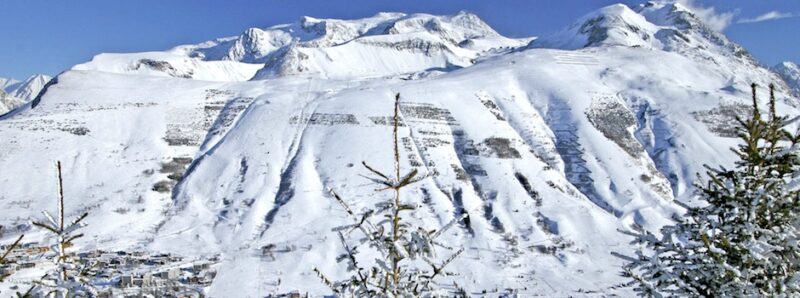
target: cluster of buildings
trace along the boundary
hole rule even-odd
[[[138,251],[133,252],[121,251],[111,252],[100,250],[79,253],[71,256],[76,268],[67,272],[71,276],[75,276],[96,288],[99,297],[203,297],[204,289],[209,286],[217,275],[213,265],[219,262],[218,256],[200,260],[188,260],[182,257],[169,254],[150,254]],[[15,262],[0,265],[0,276],[11,276],[22,270],[41,267],[43,271],[52,268],[52,261],[42,256],[51,250],[36,243],[26,243],[14,248],[8,257]],[[7,247],[0,246],[0,251],[5,251]]]
[[[18,245],[8,254],[7,259],[12,260],[19,260],[15,262],[0,264],[0,276],[10,276],[20,270],[33,268],[37,266],[37,262],[35,260],[36,256],[41,256],[50,251],[49,247],[41,245],[37,242],[31,242]],[[4,253],[10,248],[10,244],[8,245],[0,245],[0,254]]]
[[[115,252],[93,251],[91,252],[78,254],[78,262],[91,268],[90,275],[98,277],[105,286],[100,289],[100,296],[112,297],[127,296],[139,297],[144,294],[159,297],[203,297],[203,289],[210,285],[216,275],[216,270],[211,266],[219,261],[216,256],[207,260],[186,260],[182,257],[168,254],[149,255],[143,252],[129,252],[121,251]]]

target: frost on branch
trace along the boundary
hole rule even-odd
[[[82,222],[89,214],[84,213],[74,220],[65,224],[63,180],[61,170],[61,165],[60,161],[56,163],[59,195],[58,208],[58,218],[54,217],[46,210],[42,211],[46,221],[32,221],[33,225],[44,230],[57,240],[51,247],[51,255],[56,267],[36,282],[36,294],[59,297],[96,296],[97,292],[92,285],[86,273],[92,266],[73,261],[74,255],[66,251],[73,245],[73,241],[84,236],[76,231],[85,226]]]
[[[732,297],[789,296],[800,296],[800,232],[798,228],[800,224],[800,191],[797,186],[800,174],[800,157],[799,153],[800,131],[794,133],[788,132],[789,120],[776,114],[774,88],[770,84],[770,103],[767,115],[762,115],[758,108],[755,83],[753,88],[753,112],[749,120],[738,119],[738,135],[743,143],[733,150],[739,158],[733,169],[707,167],[707,184],[698,184],[698,198],[708,204],[698,207],[685,206],[687,214],[674,217],[675,224],[663,227],[659,236],[646,231],[624,232],[634,237],[634,243],[643,244],[643,249],[636,252],[634,257],[618,255],[627,261],[623,274],[631,279],[630,283],[640,295],[653,297],[674,296]]]

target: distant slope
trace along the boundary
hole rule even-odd
[[[258,28],[247,29],[239,36],[224,38],[195,45],[180,46],[165,52],[99,55],[90,62],[75,66],[74,70],[97,70],[116,73],[158,75],[216,81],[239,81],[251,79],[265,79],[293,75],[311,75],[329,78],[360,78],[402,75],[413,76],[421,71],[430,74],[472,65],[479,58],[509,51],[514,48],[525,45],[530,39],[511,39],[502,36],[473,14],[462,12],[452,16],[437,16],[422,14],[381,13],[373,17],[357,20],[319,19],[304,17],[296,23],[279,25],[264,29]]]
[[[796,96],[800,96],[800,66],[792,62],[787,61],[779,64],[773,67],[773,69],[777,74],[783,78],[786,83],[793,91]]]
[[[45,75],[34,75],[23,81],[18,81],[14,79],[0,78],[0,115],[4,114],[11,110],[12,110],[21,105],[34,99],[42,89],[52,78]]]
[[[23,100],[27,102],[33,100],[44,87],[52,78],[52,77],[46,75],[38,74],[30,77],[23,81],[18,83],[13,88],[5,89],[8,93],[15,97]]]
[[[12,96],[6,93],[4,90],[0,89],[0,115],[4,114],[25,103],[25,101]]]

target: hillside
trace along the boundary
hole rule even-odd
[[[34,101],[0,118],[0,140],[12,140],[0,148],[0,168],[15,174],[0,176],[0,224],[41,238],[29,228],[28,219],[53,206],[56,190],[53,161],[64,163],[68,218],[88,210],[86,236],[78,242],[81,249],[143,250],[188,256],[219,255],[218,275],[206,290],[210,296],[253,296],[302,290],[317,295],[330,293],[310,270],[315,266],[334,277],[346,276],[345,265],[336,261],[343,250],[333,229],[351,222],[344,210],[329,197],[328,189],[336,189],[356,211],[372,205],[377,196],[359,164],[364,159],[380,169],[391,168],[391,116],[394,94],[401,93],[402,168],[434,174],[404,195],[420,207],[411,220],[437,227],[466,211],[470,217],[444,236],[448,244],[467,249],[449,268],[458,274],[444,278],[446,286],[455,281],[473,293],[515,291],[526,295],[565,296],[630,296],[629,290],[618,288],[621,261],[610,253],[630,251],[630,238],[618,232],[638,224],[654,231],[682,210],[675,201],[693,204],[692,183],[705,164],[730,165],[735,157],[728,148],[737,143],[731,123],[735,117],[749,114],[749,85],[755,81],[763,95],[769,83],[782,81],[775,73],[760,66],[744,49],[703,25],[688,9],[678,4],[651,4],[633,8],[618,4],[594,11],[551,37],[516,39],[503,37],[472,13],[449,15],[383,13],[361,20],[302,19],[292,24],[246,29],[241,35],[155,52],[100,55],[57,76]],[[780,82],[778,110],[788,114],[800,114],[800,104],[786,85]],[[263,255],[263,247],[272,247],[270,256]]]
[[[777,65],[772,68],[779,76],[781,76],[788,85],[790,89],[791,88],[795,95],[800,95],[800,66],[792,62],[787,61],[781,63]]]

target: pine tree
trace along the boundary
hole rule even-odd
[[[52,272],[48,272],[37,284],[40,286],[39,293],[49,296],[62,297],[89,296],[96,296],[96,291],[92,286],[85,273],[89,268],[85,265],[75,262],[72,255],[66,250],[73,245],[73,241],[83,236],[77,230],[85,226],[82,222],[89,214],[85,213],[65,226],[64,205],[64,192],[60,161],[56,163],[57,172],[59,197],[58,206],[59,215],[57,219],[45,210],[42,211],[47,221],[43,222],[33,221],[32,224],[55,236],[57,241],[51,248],[53,259],[57,266]]]
[[[770,85],[769,111],[766,117],[759,112],[755,83],[752,87],[753,112],[748,120],[737,119],[742,144],[732,149],[739,158],[733,169],[706,167],[708,180],[705,184],[697,184],[699,199],[705,202],[704,206],[693,207],[685,206],[687,213],[682,217],[675,216],[675,224],[662,227],[660,236],[644,231],[629,234],[637,239],[633,242],[644,244],[645,250],[637,251],[635,257],[625,257],[629,262],[624,268],[625,275],[632,279],[631,283],[640,295],[653,297],[672,296],[726,297],[757,296],[800,296],[800,216],[800,193],[797,183],[800,172],[800,131],[791,134],[787,129],[787,117],[778,116],[775,107],[774,86]]]
[[[375,208],[359,214],[353,211],[345,201],[335,191],[331,190],[331,195],[353,219],[354,223],[345,228],[347,234],[354,231],[359,231],[365,239],[350,245],[341,229],[337,234],[344,247],[345,255],[341,258],[347,261],[348,268],[355,273],[345,280],[333,282],[315,267],[314,270],[323,282],[334,291],[335,295],[365,297],[424,297],[448,294],[441,291],[433,281],[446,273],[443,269],[463,251],[462,247],[438,264],[431,259],[435,257],[435,247],[451,248],[436,241],[439,236],[465,217],[458,217],[436,231],[413,226],[403,218],[405,213],[414,210],[418,207],[407,203],[400,197],[404,188],[429,176],[419,175],[418,170],[414,169],[405,175],[401,175],[398,135],[400,115],[400,93],[395,98],[393,124],[393,136],[394,170],[391,176],[378,171],[363,161],[362,165],[375,176],[368,178],[383,188],[379,190],[390,190],[394,193],[392,199],[375,203]],[[380,258],[370,265],[365,265],[359,262],[359,255],[364,243],[378,251]],[[428,270],[419,267],[419,260],[426,264]]]

